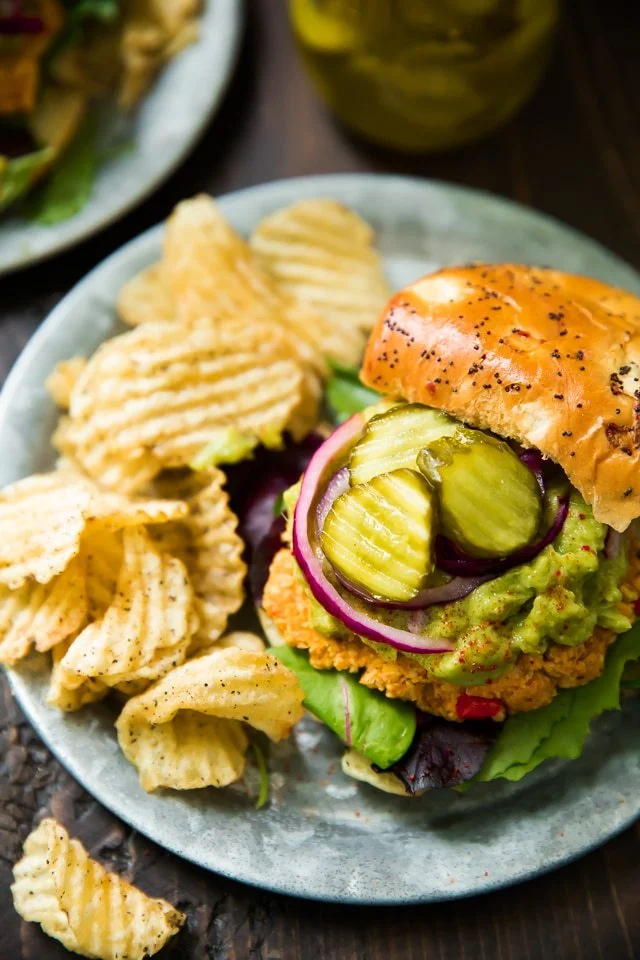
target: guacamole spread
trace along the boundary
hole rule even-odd
[[[483,684],[506,673],[521,653],[543,654],[552,642],[573,647],[588,640],[598,625],[622,634],[631,624],[617,608],[621,600],[619,585],[626,573],[627,562],[624,550],[614,559],[604,559],[603,551],[607,528],[593,518],[592,511],[576,491],[572,489],[568,516],[560,535],[531,562],[518,566],[478,588],[462,600],[433,607],[426,611],[420,631],[427,635],[456,641],[455,649],[449,653],[425,655],[403,654],[414,658],[435,678],[464,686]],[[328,636],[345,635],[345,628],[313,599],[313,627]],[[368,613],[387,623],[406,628],[410,613],[366,606]],[[551,523],[563,485],[550,486],[545,499],[546,523]],[[386,658],[395,659],[397,652],[383,644],[374,644],[376,651]],[[355,608],[362,602],[348,594],[349,601]]]

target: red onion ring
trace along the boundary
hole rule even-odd
[[[542,497],[544,498],[546,490],[543,472],[543,467],[544,459],[541,452],[534,448],[524,450],[519,454],[519,458],[524,465],[533,473],[536,478],[540,491]]]
[[[547,546],[552,543],[561,532],[569,511],[569,496],[559,497],[557,511],[552,523],[545,535],[538,541],[523,548],[508,556],[496,559],[475,558],[467,554],[446,537],[439,535],[436,539],[436,561],[440,569],[455,576],[479,577],[484,576],[496,576],[515,567],[531,561]]]
[[[312,546],[309,530],[319,490],[332,465],[340,460],[363,429],[363,418],[357,414],[350,418],[335,431],[313,456],[303,477],[300,494],[294,513],[293,536],[293,552],[314,597],[324,609],[356,634],[376,642],[385,643],[400,651],[420,654],[443,653],[451,650],[453,645],[443,640],[415,635],[408,631],[384,625],[366,614],[362,614],[354,610],[325,575],[322,564],[323,558],[319,548]]]
[[[349,488],[349,477],[348,468],[344,466],[330,480],[320,500],[316,509],[316,521],[318,534],[322,531],[327,516],[335,500]]]

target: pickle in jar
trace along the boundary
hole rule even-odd
[[[452,437],[443,437],[427,446],[418,456],[418,467],[438,492],[440,531],[473,556],[485,558],[503,557],[516,551],[535,540],[542,514],[542,503],[538,483],[535,476],[506,443],[475,430],[464,428]]]
[[[403,468],[417,470],[417,456],[422,449],[438,438],[455,434],[459,428],[458,424],[442,412],[417,403],[399,405],[370,419],[361,438],[354,446],[348,464],[350,482],[354,485],[366,482],[378,475]]]
[[[327,516],[321,534],[321,545],[325,555],[338,574],[373,598],[384,601],[409,601],[418,594],[433,569],[433,546],[435,523],[435,495],[429,484],[421,474],[414,470],[401,469],[373,477],[370,481],[350,488],[336,499]]]

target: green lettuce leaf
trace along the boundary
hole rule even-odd
[[[32,184],[39,174],[48,167],[54,158],[54,150],[46,148],[12,159],[0,156],[0,212],[4,211],[13,203],[28,192]]]
[[[96,144],[96,124],[92,117],[81,126],[71,144],[56,163],[47,179],[30,197],[27,212],[28,218],[42,225],[53,225],[70,218],[76,214],[83,208],[90,198],[94,183],[99,159]]]
[[[627,663],[640,658],[640,621],[610,647],[603,673],[597,678],[581,687],[561,691],[549,705],[528,713],[517,714],[506,721],[501,735],[487,756],[482,769],[473,781],[490,781],[500,777],[516,782],[548,759],[557,758],[576,759],[581,754],[590,729],[591,721],[606,710],[620,710],[620,691],[623,672]]]
[[[273,647],[271,652],[297,675],[305,695],[304,706],[328,726],[342,741],[382,769],[387,769],[404,755],[412,744],[417,724],[416,713],[412,704],[389,698],[360,684],[356,676],[334,670],[318,670],[312,667],[306,654],[290,647]]]
[[[332,373],[326,385],[325,397],[332,420],[337,423],[342,422],[352,415],[377,402],[380,398],[380,394],[364,386],[359,379],[359,372],[357,368],[345,366],[333,361],[330,362]]]

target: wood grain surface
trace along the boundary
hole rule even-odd
[[[576,0],[568,5],[550,68],[537,95],[510,125],[490,139],[459,151],[430,158],[405,158],[355,142],[333,123],[315,97],[300,70],[288,30],[284,0],[247,0],[248,24],[239,65],[222,110],[191,157],[163,188],[131,215],[82,246],[44,264],[0,281],[0,381],[4,378],[23,345],[48,312],[82,275],[120,244],[167,215],[176,201],[199,190],[221,193],[250,184],[287,176],[339,171],[389,171],[441,178],[493,191],[553,214],[588,234],[640,267],[640,84],[638,80],[639,6],[631,0]],[[12,864],[28,831],[46,811],[61,819],[93,854],[151,893],[164,896],[188,912],[189,925],[161,956],[183,960],[539,960],[632,960],[640,957],[640,825],[599,850],[548,876],[497,894],[449,904],[399,909],[326,906],[269,895],[207,874],[167,854],[120,823],[79,788],[43,747],[13,702],[5,682],[0,678],[0,960],[56,960],[69,955],[13,912],[9,890]]]

